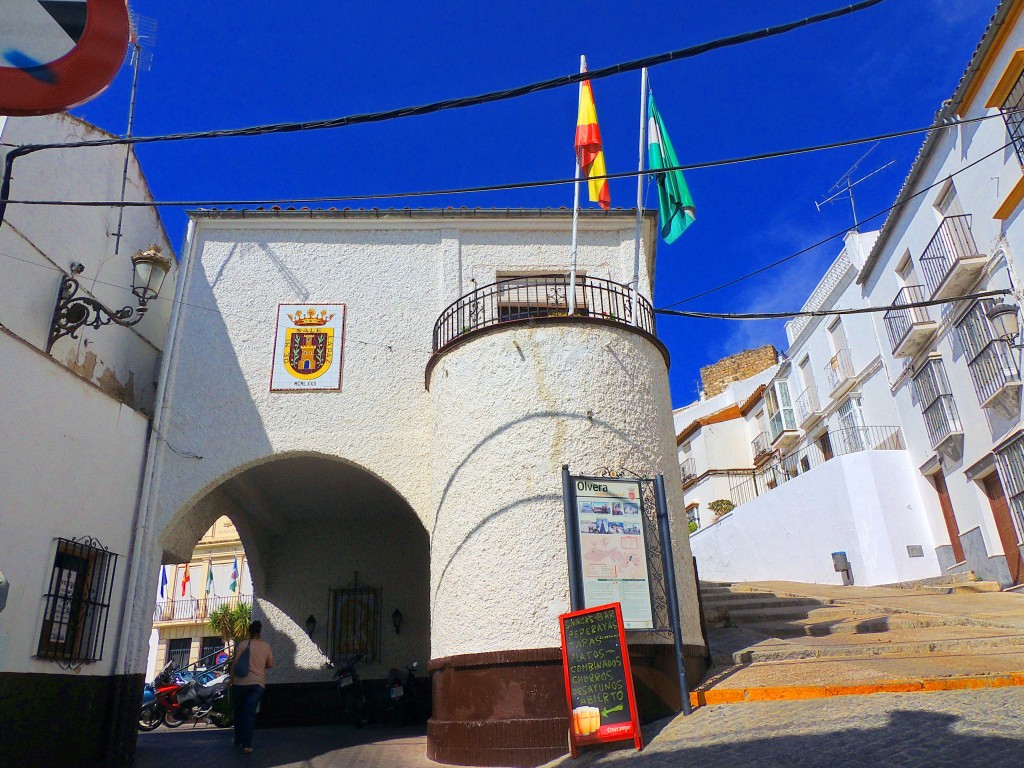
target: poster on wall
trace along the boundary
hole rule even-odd
[[[640,481],[603,478],[573,477],[575,507],[580,543],[579,557],[581,568],[585,603],[588,607],[620,602],[625,629],[650,629],[654,626]]]
[[[279,304],[278,311],[270,391],[337,391],[341,390],[344,336],[345,304]]]

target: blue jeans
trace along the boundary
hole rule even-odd
[[[258,685],[232,685],[232,699],[234,707],[234,743],[245,748],[251,747],[257,709],[264,691],[263,687]]]

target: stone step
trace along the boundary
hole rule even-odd
[[[732,603],[740,601],[773,600],[812,599],[814,598],[803,598],[781,597],[773,593],[760,591],[735,591],[729,590],[718,593],[709,594],[702,592],[702,599],[705,605],[719,603]]]
[[[741,624],[751,624],[769,621],[798,620],[822,615],[820,611],[829,611],[837,615],[843,614],[849,616],[878,614],[878,609],[866,606],[827,606],[818,601],[810,601],[802,604],[786,603],[769,606],[723,607],[732,623]],[[830,614],[823,616],[823,620],[830,618]],[[705,608],[705,615],[709,615],[709,611]]]
[[[776,608],[811,607],[819,607],[827,603],[814,598],[781,598],[773,595],[755,596],[748,596],[726,601],[704,601],[704,609],[724,607],[731,612],[739,611],[763,610]]]
[[[798,642],[770,638],[745,649],[735,651],[730,655],[734,664],[744,664],[813,659],[869,658],[876,656],[933,654],[937,653],[966,654],[991,651],[998,649],[1024,649],[1024,635],[991,634],[997,630],[975,627],[944,627],[920,630],[890,631],[883,634],[845,635],[805,638]],[[836,638],[841,638],[841,642],[835,642]]]
[[[934,616],[911,614],[902,614],[870,613],[858,615],[852,615],[847,611],[838,610],[825,617],[819,615],[806,618],[789,620],[760,621],[755,624],[757,631],[773,637],[786,638],[843,634],[876,634],[899,630],[960,626],[973,626],[972,622],[961,617],[949,616]]]

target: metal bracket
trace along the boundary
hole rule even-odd
[[[65,274],[62,278],[51,322],[46,349],[48,355],[56,341],[66,336],[77,338],[77,331],[85,325],[96,329],[113,323],[127,328],[141,321],[147,309],[145,302],[141,301],[138,310],[128,306],[115,310],[110,310],[97,300],[90,297],[75,297],[80,286],[77,280]]]

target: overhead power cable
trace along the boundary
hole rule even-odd
[[[36,147],[59,148],[151,143],[156,142],[265,135],[346,127],[354,125],[386,121],[497,102],[570,85],[586,80],[596,80],[697,56],[708,52],[768,38],[858,12],[882,3],[885,0],[864,0],[857,3],[794,21],[758,30],[729,36],[671,51],[584,72],[578,72],[528,84],[472,96],[453,98],[421,105],[312,121],[273,123],[242,128],[201,131],[151,136],[121,137],[60,144],[32,145]]]
[[[768,320],[804,317],[824,317],[874,313],[934,306],[970,300],[975,300],[1013,294],[1010,289],[994,289],[975,293],[941,299],[927,300],[896,305],[879,306],[845,309],[817,310],[803,310],[791,312],[747,313],[722,313],[664,309],[654,309],[655,314],[703,319],[736,320]]]
[[[239,200],[205,200],[147,201],[10,199],[7,204],[84,207],[186,207],[207,208],[211,207],[307,204],[318,204],[455,195],[517,190],[574,184],[577,178],[560,178],[477,186],[371,194],[308,197],[283,199],[272,198]],[[971,124],[993,119],[1003,119],[1005,114],[1024,112],[1024,108],[961,120],[951,120],[938,126],[931,125],[828,143],[685,164],[657,169],[634,170],[590,177],[594,180],[632,178],[639,176],[654,176],[675,171],[693,171],[788,157],[893,139]]]
[[[769,263],[759,268],[699,293],[666,305],[655,310],[659,312],[706,296],[732,286],[770,270],[809,252],[839,237],[843,236],[851,230],[847,227],[793,253]],[[860,225],[871,221],[905,205],[914,199],[930,190],[943,185],[949,179],[1000,153],[1012,146],[1015,142],[1011,141],[959,169],[943,177],[934,183],[898,200],[892,205],[878,211],[861,220]]]

